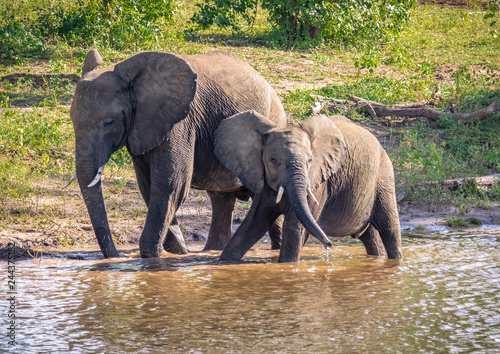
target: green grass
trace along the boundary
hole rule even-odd
[[[483,224],[482,221],[474,217],[464,219],[462,218],[454,217],[450,217],[445,219],[445,225],[449,227],[456,228],[463,228],[479,226]]]
[[[462,228],[469,227],[469,223],[465,220],[461,218],[453,217],[449,217],[451,218],[446,218],[445,221],[446,226],[454,228]]]
[[[62,193],[62,187],[64,183],[74,173],[74,135],[68,107],[63,107],[52,102],[52,106],[33,107],[21,110],[10,108],[0,109],[0,223],[40,218],[46,220],[59,215],[58,209],[48,206],[40,206],[36,200]],[[116,176],[125,177],[129,182],[133,175],[133,170],[130,157],[123,149],[114,154],[107,166],[108,179]],[[111,190],[121,187],[125,182],[121,179],[111,186]]]
[[[406,53],[415,62],[430,65],[432,69],[442,65],[461,65],[465,66],[472,65],[485,65],[494,69],[499,69],[500,65],[498,58],[500,51],[500,40],[491,36],[486,22],[480,9],[457,9],[429,6],[420,6],[412,17],[412,27],[392,44],[388,46],[389,51]]]
[[[311,94],[344,99],[350,94],[385,103],[416,101],[430,98],[439,83],[441,91],[437,109],[445,110],[453,103],[459,112],[471,112],[500,100],[500,39],[492,37],[481,13],[473,9],[455,9],[432,6],[417,6],[408,29],[398,37],[379,45],[368,47],[345,47],[339,43],[306,42],[285,47],[279,46],[262,13],[253,26],[239,33],[213,28],[197,31],[189,19],[194,11],[194,4],[186,0],[175,2],[177,8],[170,23],[158,23],[161,36],[146,43],[132,43],[121,50],[97,45],[103,56],[105,65],[111,65],[133,54],[139,44],[146,48],[184,54],[197,54],[219,49],[231,52],[253,65],[278,91],[288,112],[297,120],[310,116]],[[16,83],[0,80],[0,204],[0,223],[14,215],[34,215],[42,209],[21,207],[30,203],[28,197],[33,194],[42,195],[49,192],[40,185],[43,180],[64,181],[74,172],[73,135],[68,105],[74,92],[74,85],[68,81],[51,79],[38,85],[26,78]],[[343,113],[355,120],[369,126],[385,129],[388,140],[394,143],[387,148],[395,168],[398,191],[406,191],[411,199],[420,199],[435,203],[451,203],[461,206],[471,203],[486,203],[500,200],[500,186],[485,192],[470,187],[453,192],[438,188],[413,188],[416,184],[426,181],[500,173],[500,116],[472,124],[457,123],[445,118],[434,124],[422,119],[403,120],[397,119],[376,121],[351,109]],[[89,48],[72,46],[47,37],[43,49],[18,53],[0,63],[0,76],[16,73],[79,73],[85,54]],[[118,192],[134,179],[130,158],[124,149],[114,154],[105,174],[116,181],[110,188]],[[36,18],[39,9],[48,2],[40,1],[0,3],[0,14],[8,13],[16,17]],[[6,210],[7,199],[20,202]],[[26,37],[27,44],[36,49],[36,43],[29,43],[31,37]],[[67,1],[64,6],[71,6],[75,1]],[[0,25],[4,25],[7,17],[2,17]],[[19,107],[33,107],[18,111]]]

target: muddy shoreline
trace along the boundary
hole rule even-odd
[[[78,247],[96,244],[94,233],[87,217],[82,215],[83,210],[74,210],[78,216],[71,220],[71,215],[67,215],[47,225],[40,223],[36,225],[8,225],[0,231],[0,249],[4,249],[9,243],[13,243],[18,247],[25,249],[40,249],[58,247]],[[487,208],[471,207],[464,209],[449,205],[429,204],[419,201],[404,201],[399,204],[400,221],[402,230],[417,229],[433,229],[445,227],[446,219],[451,217],[462,218],[475,218],[481,220],[483,224],[493,227],[500,224],[500,205],[491,203]],[[209,199],[205,192],[192,190],[186,200],[177,213],[181,228],[187,241],[206,241],[211,221],[211,211]],[[140,217],[136,218],[118,217],[113,211],[117,210],[115,203],[138,205],[144,204],[137,193],[128,192],[116,195],[117,201],[112,198],[108,199],[108,208],[110,216],[110,225],[117,244],[137,244],[144,224],[144,218]],[[233,231],[235,231],[247,213],[251,202],[243,202],[237,201],[235,210]],[[77,190],[67,192],[77,202],[65,201],[65,206],[70,205],[70,209],[83,207]],[[145,214],[145,206],[139,210]],[[0,252],[0,259],[4,259],[2,252]]]

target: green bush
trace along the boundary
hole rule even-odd
[[[171,0],[106,0],[102,1],[96,0],[83,1],[79,0],[77,7],[69,9],[62,7],[45,11],[40,17],[37,25],[45,36],[64,39],[69,45],[92,45],[97,44],[108,45],[116,49],[123,49],[131,45],[139,49],[147,48],[150,43],[157,41],[158,31],[157,24],[171,19]]]
[[[0,28],[0,55],[5,57],[14,58],[20,55],[27,56],[37,54],[43,52],[45,45],[45,41],[43,40],[41,32],[36,28],[34,28],[20,21],[13,21]]]
[[[413,0],[330,0],[323,1],[317,0],[239,0],[229,3],[225,0],[205,0],[201,4],[197,4],[198,10],[191,19],[203,28],[207,28],[214,24],[222,28],[230,27],[234,30],[239,30],[241,20],[249,24],[253,23],[259,6],[268,12],[268,20],[286,40],[313,38],[321,38],[338,43],[357,43],[383,39],[392,34],[399,33],[409,21],[411,8],[415,5]]]
[[[497,1],[490,0],[488,4],[489,5],[485,15],[484,16],[484,20],[488,21],[489,26],[491,29],[491,34],[495,37],[497,37],[498,33],[497,34],[498,30],[499,23],[497,22],[499,17],[500,11],[500,3]]]
[[[465,219],[457,217],[449,217],[444,219],[445,221],[445,225],[452,228],[464,228],[477,226],[481,226],[483,223],[480,219],[473,217],[472,217]]]
[[[54,1],[53,6],[43,7],[41,3],[34,3],[31,8],[23,8],[23,13],[19,14],[8,8],[0,7],[0,42],[4,43],[0,46],[0,54],[9,58],[13,58],[18,55],[39,54],[47,48],[47,39],[65,43],[74,46],[91,46],[95,45],[108,46],[115,49],[121,49],[130,48],[135,50],[150,49],[157,43],[160,36],[159,27],[170,20],[173,9],[171,0],[77,0],[70,5]]]
[[[24,158],[37,156],[48,162],[49,158],[59,158],[65,154],[64,149],[66,146],[67,140],[71,138],[61,133],[61,127],[68,123],[60,118],[53,118],[39,109],[34,108],[31,112],[20,112],[8,109],[3,111],[0,115],[2,119],[2,124],[0,124],[0,154],[14,158]]]

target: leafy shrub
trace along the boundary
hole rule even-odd
[[[0,124],[0,140],[1,138],[0,152],[4,155],[12,157],[31,157],[36,155],[48,160],[51,157],[59,157],[63,155],[63,147],[69,137],[61,134],[61,126],[66,123],[62,118],[47,119],[47,115],[43,114],[41,110],[35,109],[31,112],[18,112],[14,110],[5,110],[2,115],[2,124]]]
[[[45,41],[43,40],[41,32],[36,28],[31,27],[20,21],[13,21],[0,28],[0,55],[12,58],[21,55],[25,56],[43,52]]]
[[[448,217],[450,218],[445,218],[445,225],[449,227],[456,228],[464,228],[483,225],[482,224],[484,223],[479,219],[474,217],[472,217],[465,219],[460,218],[456,217]]]
[[[53,39],[75,46],[89,46],[96,45],[109,46],[115,49],[122,49],[130,47],[136,50],[141,49],[150,49],[158,40],[160,34],[159,26],[170,20],[173,8],[171,0],[77,0],[69,6],[55,1],[51,7],[43,7],[39,4],[33,4],[31,8],[23,8],[23,13],[19,14],[7,8],[0,8],[0,54],[9,58],[13,58],[18,55],[36,54],[45,51],[47,44],[46,39]]]
[[[292,39],[321,38],[341,43],[364,42],[374,40],[381,40],[392,34],[397,33],[404,28],[410,17],[410,11],[414,4],[414,0],[325,0],[239,0],[229,3],[225,0],[204,0],[204,2],[196,5],[199,9],[191,19],[203,28],[207,28],[214,24],[222,28],[230,27],[234,30],[240,29],[240,20],[250,24],[254,21],[259,6],[268,12],[268,20],[287,40]]]
[[[195,5],[200,9],[193,15],[192,20],[196,22],[201,28],[207,28],[214,24],[221,28],[231,28],[235,31],[239,31],[239,22],[242,20],[248,24],[253,24],[257,12],[258,4],[258,0],[236,0],[230,3],[226,1],[216,0],[212,2],[209,0]]]
[[[488,195],[489,199],[493,201],[497,201],[500,200],[500,186],[497,181],[497,183],[494,186],[493,184],[491,191],[489,191]]]
[[[495,37],[497,37],[498,33],[497,34],[498,27],[499,25],[497,21],[499,16],[500,10],[500,4],[498,1],[494,1],[490,0],[489,3],[488,10],[487,10],[485,15],[484,16],[484,20],[488,21],[491,29],[491,34]]]
[[[102,1],[96,0],[83,1],[78,0],[78,7],[68,9],[60,7],[46,11],[41,15],[37,24],[44,36],[64,39],[69,45],[90,45],[97,44],[108,45],[119,50],[134,44],[136,48],[148,47],[151,42],[156,42],[158,34],[157,23],[170,20],[171,16],[171,0],[106,0]]]

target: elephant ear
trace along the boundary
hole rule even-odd
[[[309,171],[310,186],[313,190],[335,173],[339,168],[342,162],[345,152],[345,144],[343,135],[336,125],[330,119],[324,115],[315,115],[299,123],[301,128],[307,132],[311,139],[311,144],[313,159]]]
[[[256,112],[252,111],[247,111],[233,116],[222,121],[215,132],[214,141],[215,154],[222,163],[237,176],[248,189],[255,193],[260,193],[264,186],[264,165],[262,159],[263,139],[266,132],[276,127],[274,123]]]
[[[185,60],[175,55],[159,52],[141,52],[117,64],[113,71],[124,79],[132,91],[133,99],[135,103],[135,113],[132,128],[128,136],[128,145],[132,154],[140,155],[154,148],[164,141],[174,124],[184,119],[188,115],[191,103],[195,95],[197,75]]]
[[[103,60],[101,55],[97,49],[91,49],[87,54],[84,60],[83,66],[82,69],[82,77],[87,73],[91,71],[103,63]]]

